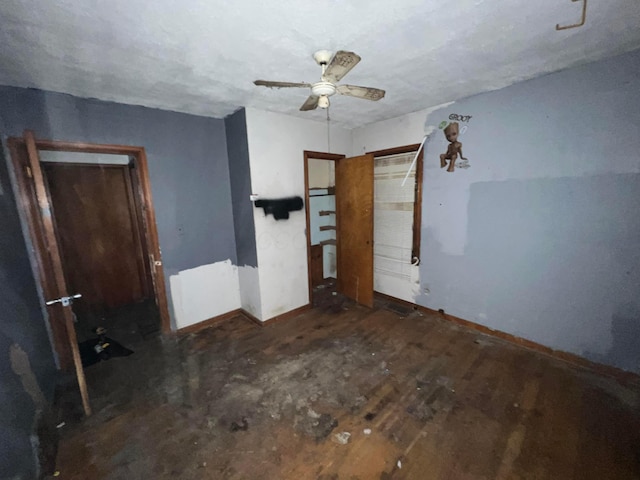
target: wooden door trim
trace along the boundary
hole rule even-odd
[[[140,259],[142,270],[143,279],[142,279],[144,294],[147,298],[155,294],[155,289],[153,283],[153,274],[150,263],[148,245],[145,239],[145,222],[141,214],[144,210],[141,200],[137,194],[140,190],[139,185],[140,181],[136,172],[135,164],[131,163],[126,165],[125,180],[127,184],[130,203],[130,210],[131,218],[134,223],[132,227],[137,233],[138,238],[137,243],[140,249]]]
[[[94,167],[108,169],[126,168],[129,165],[125,164],[113,164],[93,163],[73,162],[45,161],[41,161],[42,164],[49,166],[49,165],[56,166],[62,166],[75,167],[79,166],[84,167]]]
[[[387,156],[400,154],[414,152],[418,150],[420,146],[420,142],[416,144],[413,144],[374,151],[365,152],[368,154],[372,154],[375,157]]]
[[[153,285],[161,319],[161,329],[164,335],[171,333],[171,327],[164,273],[158,235],[146,154],[145,147],[104,144],[95,144],[80,142],[57,141],[36,139],[35,143],[37,150],[78,152],[128,155],[134,160],[134,169],[137,180],[138,197],[141,201],[142,214],[144,226],[143,235],[146,243],[147,249],[151,256],[148,260],[150,270],[152,274]],[[8,145],[11,152],[13,166],[16,173],[16,182],[21,201],[21,209],[28,212],[25,216],[32,242],[37,232],[37,226],[33,223],[38,220],[32,218],[28,211],[28,205],[32,200],[28,192],[27,179],[16,156],[18,146],[24,143],[24,139],[17,137],[8,138]],[[42,272],[47,268],[36,254],[38,269],[41,269],[40,278],[42,284]],[[38,242],[34,242],[34,248],[41,248]],[[162,262],[159,266],[154,265],[154,261]]]
[[[309,159],[336,161],[346,157],[345,155],[310,151],[305,150],[303,153],[304,155],[304,180],[305,202],[306,232],[307,254],[308,278],[308,287],[309,303],[312,304],[313,292],[311,273],[311,243],[310,220],[309,201],[310,197],[309,192],[308,165]],[[336,238],[338,238],[338,232],[336,229]]]
[[[138,214],[137,209],[138,205],[135,201],[135,195],[133,188],[132,176],[135,175],[135,168],[131,169],[129,165],[122,165],[123,169],[123,174],[126,190],[129,209],[129,215],[131,223],[131,228],[134,236],[136,247],[136,264],[137,262],[140,278],[140,286],[144,297],[148,298],[153,288],[149,288],[150,286],[148,282],[147,271],[144,265],[149,263],[148,256],[145,255],[145,249],[143,248],[144,234],[144,226],[138,220]]]

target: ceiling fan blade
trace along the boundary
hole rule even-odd
[[[258,86],[263,86],[271,88],[279,88],[300,87],[298,88],[307,87],[311,87],[311,84],[302,82],[303,83],[282,82],[261,80],[257,80],[253,83]]]
[[[386,92],[383,90],[375,88],[358,86],[350,85],[337,85],[337,91],[341,94],[374,101],[380,100],[384,97]]]
[[[310,95],[300,109],[301,111],[305,111],[312,110],[317,108],[318,104],[319,97],[314,95]]]
[[[323,75],[323,80],[333,83],[337,82],[342,78],[354,67],[360,62],[361,57],[354,53],[346,51],[337,51],[327,66]]]

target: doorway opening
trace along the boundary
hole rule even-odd
[[[415,158],[421,144],[414,144],[372,152],[374,159],[374,292],[405,301],[413,302],[414,291],[418,283],[419,273],[421,232],[423,151]]]
[[[366,307],[373,307],[373,154],[347,158],[341,155],[311,152],[305,152],[305,184],[309,278],[309,295],[312,305],[317,305],[318,298],[329,298],[328,307],[338,308],[342,296]],[[323,297],[317,297],[321,290]]]
[[[10,138],[8,144],[14,169],[20,208],[24,216],[34,255],[34,268],[46,307],[54,350],[61,370],[75,369],[86,415],[91,413],[85,379],[79,341],[100,338],[95,330],[99,327],[107,328],[107,335],[123,342],[131,342],[133,333],[142,339],[160,331],[170,333],[170,320],[148,171],[144,148],[136,147],[37,140],[31,131],[26,131],[24,138]]]
[[[107,329],[108,337],[126,345],[146,339],[160,331],[160,316],[155,300],[147,244],[143,241],[145,232],[140,198],[134,190],[138,181],[133,160],[127,155],[101,154],[42,150],[40,154],[43,176],[50,200],[68,288],[73,293],[82,293],[82,298],[72,304],[79,343],[86,346],[83,357],[83,364],[98,360],[92,350],[97,328]]]
[[[337,219],[336,210],[335,179],[336,161],[345,157],[343,155],[304,151],[306,221],[307,235],[309,290],[310,305],[315,306],[329,305],[337,294]]]

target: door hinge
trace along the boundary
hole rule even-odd
[[[33,176],[31,168],[29,165],[25,165],[25,172],[28,178],[33,178]]]

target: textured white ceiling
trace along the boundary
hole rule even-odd
[[[358,53],[363,59],[341,82],[385,89],[388,95],[377,103],[341,96],[332,97],[331,116],[335,123],[350,128],[389,118],[506,85],[585,62],[640,48],[640,0],[589,0],[585,26],[557,32],[554,25],[574,23],[580,19],[582,1],[561,0],[448,0],[280,0],[276,1],[170,0],[1,0],[0,5],[0,84],[39,88],[89,97],[224,118],[242,105],[320,120],[325,119],[325,111],[298,112],[308,93],[305,89],[268,89],[252,85],[255,79],[316,82],[321,74],[311,55],[317,49],[348,50]]]

